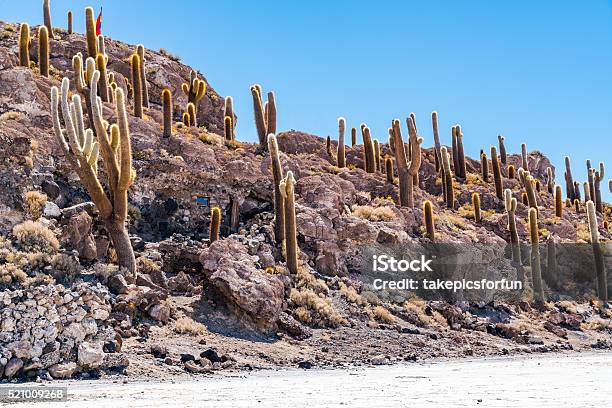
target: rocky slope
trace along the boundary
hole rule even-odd
[[[171,138],[162,138],[160,91],[169,86],[174,96],[174,119],[178,121],[187,101],[180,87],[189,77],[190,68],[160,52],[146,50],[146,67],[151,103],[142,120],[129,115],[136,179],[129,193],[129,232],[138,260],[139,274],[124,276],[118,272],[108,238],[97,217],[96,209],[55,143],[50,114],[50,90],[65,76],[72,78],[71,60],[74,53],[87,51],[83,35],[59,32],[51,42],[51,78],[42,78],[36,69],[17,66],[17,24],[0,23],[0,269],[2,278],[0,298],[0,378],[60,378],[118,371],[145,376],[208,372],[215,369],[367,363],[378,364],[440,356],[482,355],[611,347],[610,311],[595,302],[577,304],[559,298],[535,309],[525,300],[510,304],[426,302],[402,293],[374,293],[361,284],[358,277],[360,255],[364,247],[381,244],[392,246],[425,243],[421,202],[433,201],[439,242],[503,244],[508,238],[503,202],[495,197],[493,184],[479,177],[479,163],[468,158],[468,183],[456,183],[457,209],[443,206],[431,149],[424,149],[414,209],[398,207],[398,184],[387,182],[385,174],[363,172],[362,146],[347,147],[348,168],[339,169],[321,137],[296,131],[281,132],[278,137],[283,170],[292,170],[296,178],[298,240],[302,265],[299,276],[288,277],[273,232],[273,188],[269,157],[255,145],[241,141],[252,135],[237,135],[238,144],[227,146],[223,141],[223,100],[210,85],[197,110],[199,127],[176,126]],[[555,219],[553,197],[543,189],[539,194],[541,229],[562,242],[589,241],[585,215],[568,209]],[[129,72],[128,57],[136,47],[106,38],[109,66],[121,86]],[[223,209],[222,239],[208,245],[210,206],[219,206]],[[518,199],[519,236],[526,241],[527,206],[522,205],[518,180],[503,180]],[[544,181],[550,162],[539,152],[530,152],[528,161],[533,176]],[[480,193],[484,218],[480,224],[470,219],[472,192]],[[238,227],[230,224],[231,208],[239,207]],[[104,117],[114,122],[112,104],[104,104]],[[601,217],[601,239],[612,238]],[[34,29],[31,58],[36,61],[37,42]],[[508,160],[518,168],[521,156],[511,155]]]

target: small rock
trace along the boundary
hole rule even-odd
[[[24,365],[23,360],[14,357],[10,359],[5,367],[4,371],[4,375],[8,378],[12,378],[23,366]]]
[[[165,358],[167,354],[167,348],[164,346],[160,344],[153,344],[151,347],[151,354],[157,358]]]
[[[54,200],[59,196],[61,192],[60,188],[55,182],[50,180],[44,179],[41,184],[41,187],[43,191],[49,198],[49,199]]]
[[[99,344],[93,344],[88,342],[84,342],[79,345],[78,350],[78,359],[79,365],[89,368],[97,368],[101,365],[104,360],[104,353],[102,349]]]
[[[217,351],[213,349],[208,349],[206,350],[200,354],[200,357],[205,358],[212,362],[213,363],[218,362],[222,362],[227,360],[227,357],[219,355]]]
[[[378,356],[375,356],[370,359],[370,363],[373,365],[385,365],[389,363],[389,361],[385,356],[381,355],[376,355]]]
[[[58,205],[51,201],[47,201],[44,206],[43,211],[43,216],[47,218],[52,218],[56,219],[61,217],[62,214],[60,209]]]
[[[128,288],[127,283],[123,275],[117,274],[109,277],[107,283],[109,289],[112,293],[117,295],[124,294],[128,293]]]
[[[149,316],[155,320],[165,323],[169,320],[170,316],[170,309],[167,305],[163,304],[154,304],[149,310]]]
[[[180,361],[184,363],[188,361],[193,361],[195,360],[195,356],[191,354],[187,353],[181,353],[180,356]]]
[[[298,368],[307,369],[311,369],[313,365],[310,361],[301,361],[299,362],[298,363]]]
[[[200,373],[204,371],[204,368],[196,364],[195,361],[191,360],[184,362],[184,366],[185,370],[186,370],[193,373]]]
[[[53,378],[58,379],[64,379],[72,377],[77,368],[77,364],[73,362],[68,363],[56,364],[48,368],[49,373]]]

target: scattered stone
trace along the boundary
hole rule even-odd
[[[50,367],[49,367],[48,371],[51,376],[56,379],[64,379],[72,377],[75,372],[77,368],[77,364],[74,362],[69,362],[67,363],[56,364]]]
[[[200,354],[200,357],[208,359],[209,361],[213,363],[218,362],[223,362],[227,360],[227,357],[221,355],[215,350],[211,348],[209,348]]]
[[[378,355],[371,358],[370,359],[370,363],[373,365],[384,365],[389,364],[389,362],[388,358],[382,355]]]
[[[195,360],[195,356],[193,354],[185,353],[181,353],[180,356],[180,361],[184,363],[188,361],[193,361]]]
[[[291,336],[298,340],[303,340],[312,336],[312,330],[298,321],[292,316],[285,312],[281,312],[279,316],[278,323],[279,327],[285,332]]]
[[[109,277],[107,283],[109,289],[112,293],[117,295],[120,294],[127,294],[129,289],[128,288],[127,283],[123,275],[119,274],[116,274]]]
[[[151,345],[151,354],[155,356],[157,358],[165,358],[167,355],[167,347],[164,346],[160,344],[155,344]]]
[[[102,349],[99,344],[97,344],[86,342],[84,342],[79,345],[78,350],[78,363],[82,366],[91,369],[100,367],[100,366],[104,360],[104,353]]]
[[[43,211],[43,216],[47,218],[51,218],[56,219],[60,218],[62,214],[60,209],[58,205],[51,201],[47,201],[44,206]]]
[[[309,361],[302,361],[298,362],[298,368],[307,369],[311,369],[313,366],[313,364]]]
[[[22,359],[13,357],[8,362],[4,369],[4,375],[9,379],[13,377],[24,365],[24,364]]]
[[[170,308],[165,304],[154,304],[149,310],[149,316],[155,320],[164,323],[168,322],[170,315]]]

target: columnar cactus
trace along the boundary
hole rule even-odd
[[[472,202],[475,222],[480,222],[482,218],[481,217],[481,207],[480,196],[477,192],[473,192],[475,193],[472,193]]]
[[[131,80],[134,98],[134,116],[142,119],[143,113],[143,103],[142,84],[140,64],[140,57],[136,53],[131,55],[130,59],[131,73]]]
[[[190,116],[188,112],[183,112],[182,117],[182,122],[184,126],[190,126],[191,121]]]
[[[498,141],[500,157],[501,164],[501,168],[503,169],[507,169],[507,153],[505,145],[505,140],[504,136],[500,135],[498,135]]]
[[[72,11],[68,11],[67,16],[67,31],[69,35],[73,33],[73,26],[72,28],[73,16]]]
[[[581,184],[577,181],[574,181],[574,197],[579,201],[581,200],[580,185]],[[569,197],[568,198],[569,200]]]
[[[86,37],[88,56],[92,58],[95,58],[98,52],[97,48],[96,27],[95,28],[94,12],[93,8],[89,7],[85,8],[86,23]]]
[[[378,140],[374,140],[374,154],[375,170],[378,171],[384,171],[381,164],[381,155],[380,144]]]
[[[564,176],[566,183],[566,196],[572,200],[572,201],[576,198],[574,194],[573,187],[574,184],[571,169],[570,157],[566,156],[564,160],[565,162],[565,171]]]
[[[285,236],[285,216],[283,192],[281,190],[281,184],[283,180],[283,173],[279,155],[279,151],[276,136],[271,133],[268,137],[268,148],[270,155],[274,188],[274,199],[275,221],[274,227],[275,235],[275,241],[281,246]]]
[[[435,230],[433,213],[432,204],[429,200],[423,202],[424,222],[427,236],[433,243],[435,240]]]
[[[351,130],[351,147],[354,147],[357,143],[357,131],[355,127],[352,127]]]
[[[481,162],[481,175],[484,181],[488,183],[489,176],[488,161],[486,153],[482,152],[480,156]]]
[[[595,204],[591,201],[586,202],[587,212],[587,216],[589,225],[589,229],[591,237],[591,242],[594,254],[597,288],[597,292],[600,299],[604,303],[608,301],[607,274],[606,268],[604,263],[604,259],[599,237],[598,224],[595,207]]]
[[[521,147],[522,167],[525,171],[529,171],[528,164],[527,155],[527,151],[526,144],[522,142]]]
[[[528,203],[529,207],[538,210],[537,196],[535,190],[535,181],[531,175],[527,172],[523,172],[523,182],[526,194],[527,194]]]
[[[555,193],[554,192],[555,184],[554,176],[551,167],[547,167],[546,169],[547,181],[547,191],[551,194]]]
[[[501,174],[500,165],[497,154],[497,150],[495,146],[491,146],[490,151],[491,149],[491,161],[494,179],[496,195],[500,200],[504,199],[503,192],[502,176]]]
[[[52,38],[54,37],[53,32],[50,9],[50,0],[43,0],[43,7],[44,25],[47,29],[48,31],[48,35]]]
[[[297,274],[298,268],[298,256],[297,233],[295,209],[295,201],[294,190],[295,180],[291,171],[288,171],[280,186],[284,201],[285,219],[285,251],[287,267],[290,273],[293,275]]]
[[[230,96],[226,96],[225,99],[224,109],[223,116],[225,117],[227,116],[231,118],[233,127],[235,128],[235,124],[233,108],[233,98]]]
[[[97,46],[98,54],[102,54],[105,58],[105,62],[108,63],[108,56],[106,55],[105,42],[105,37],[102,35],[98,35],[97,38]]]
[[[339,168],[343,168],[346,166],[345,143],[345,120],[343,117],[339,117],[338,120],[339,134],[337,150],[337,164]]]
[[[367,173],[373,173],[376,171],[375,158],[375,152],[370,130],[367,126],[363,126],[362,128],[364,155],[364,168]]]
[[[221,209],[218,207],[213,207],[211,211],[210,231],[209,236],[209,241],[211,244],[219,239],[220,235],[221,215]]]
[[[579,213],[580,211],[580,201],[578,199],[574,199],[574,205],[576,213]]]
[[[385,165],[386,169],[385,170],[387,181],[390,183],[394,183],[394,175],[393,160],[390,156],[385,159]]]
[[[38,30],[38,36],[39,44],[38,53],[40,74],[45,77],[49,77],[49,34],[48,30],[46,26],[40,26]]]
[[[437,172],[439,172],[441,167],[441,162],[440,153],[441,145],[439,137],[438,120],[438,115],[436,111],[433,111],[431,115],[432,119],[432,123],[434,142],[434,148],[435,170]]]
[[[585,203],[589,201],[592,201],[591,198],[589,184],[588,182],[584,182],[583,185],[584,194],[585,198]]]
[[[26,23],[21,23],[20,27],[19,42],[19,65],[25,67],[30,67],[30,58],[29,54],[30,44],[31,43],[30,38],[30,26]]]
[[[329,158],[333,158],[332,146],[331,141],[331,137],[328,135],[326,138],[326,151]]]
[[[137,47],[137,53],[139,57],[140,61],[140,74],[142,91],[143,99],[143,105],[145,108],[149,108],[149,101],[148,88],[146,76],[146,70],[145,66],[146,62],[145,55],[145,47],[140,43]]]
[[[588,173],[587,178],[588,184],[588,188],[590,200],[592,200],[597,208],[597,202],[594,185],[594,170],[588,166]]]
[[[461,125],[456,125],[455,129],[456,133],[457,145],[457,153],[458,157],[457,162],[458,166],[458,170],[456,170],[456,176],[464,180],[466,179],[466,165],[464,152],[463,139],[462,141],[463,136],[461,130]]]
[[[224,134],[226,142],[230,142],[234,141],[234,128],[232,118],[229,116],[225,116],[224,119]]]
[[[454,207],[454,194],[452,178],[452,172],[451,170],[449,154],[446,146],[441,146],[441,154],[442,166],[443,172],[442,183],[444,191],[444,196],[446,204],[448,208],[453,209]]]
[[[599,166],[599,171],[594,171],[594,183],[595,203],[596,211],[599,213],[603,213],[603,202],[602,198],[600,185],[605,176],[605,172],[604,163],[600,161]]]
[[[529,208],[529,225],[531,248],[530,261],[531,267],[531,271],[534,294],[536,301],[540,302],[544,302],[544,295],[541,270],[541,266],[539,242],[539,234],[537,212],[535,208]]]
[[[522,267],[521,258],[520,246],[518,233],[516,225],[516,212],[517,202],[516,198],[512,197],[512,192],[509,188],[504,191],[504,199],[508,222],[508,230],[509,230],[513,264],[517,269],[518,277],[520,281],[524,283],[524,272]]]
[[[172,133],[172,127],[173,105],[172,94],[169,88],[164,88],[161,94],[163,117],[163,137],[170,137]]]
[[[457,178],[459,178],[460,170],[459,171],[458,152],[457,139],[456,126],[452,126],[451,131],[452,157],[453,169]]]
[[[259,84],[256,84],[250,87],[253,99],[255,121],[258,134],[259,143],[261,148],[266,149],[267,147],[266,139],[268,134],[272,133],[276,133],[276,124],[277,116],[274,92],[268,92],[268,101],[265,107],[264,106],[263,98],[262,94],[263,90]]]
[[[118,88],[115,96],[117,124],[110,125],[110,138],[102,115],[102,104],[97,95],[97,90],[100,73],[96,70],[92,76],[89,97],[93,112],[93,122],[97,135],[96,142],[91,129],[85,130],[80,95],[76,94],[72,96],[72,103],[68,100],[69,80],[64,77],[61,87],[61,98],[57,87],[51,88],[51,111],[55,136],[61,149],[80,179],[96,206],[103,224],[108,232],[117,254],[119,265],[134,273],[137,265],[125,225],[128,203],[128,189],[132,184],[136,174],[132,167],[132,155],[128,122],[122,88]],[[108,180],[108,196],[98,179],[97,170],[98,152],[102,155]],[[66,129],[62,132],[59,114],[58,103],[61,109]]]
[[[106,65],[106,59],[104,54],[100,53],[96,56],[96,68],[100,73],[99,94],[103,102],[110,102],[108,81]]]
[[[395,146],[395,159],[398,171],[400,194],[400,205],[403,207],[414,207],[413,187],[414,183],[414,176],[418,173],[421,163],[421,144],[424,140],[416,135],[416,129],[410,117],[408,121],[411,136],[412,146],[411,159],[409,163],[406,156],[404,144],[401,133],[399,120],[395,119],[393,122],[393,127]]]
[[[554,189],[555,209],[555,216],[560,217],[562,217],[563,213],[563,206],[562,191],[561,186],[557,184]]]
[[[392,127],[390,128],[388,128],[388,133],[389,135],[388,139],[388,143],[389,151],[390,149],[392,155],[395,156],[395,146],[394,135]]]
[[[187,112],[189,116],[189,126],[197,126],[197,118],[196,109],[194,104],[190,102],[190,103],[187,104]]]
[[[508,178],[510,179],[514,179],[516,176],[516,171],[514,166],[513,165],[509,165],[508,168]]]

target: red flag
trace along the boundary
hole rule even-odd
[[[98,36],[101,34],[101,30],[102,12],[102,7],[96,21],[96,36]]]

